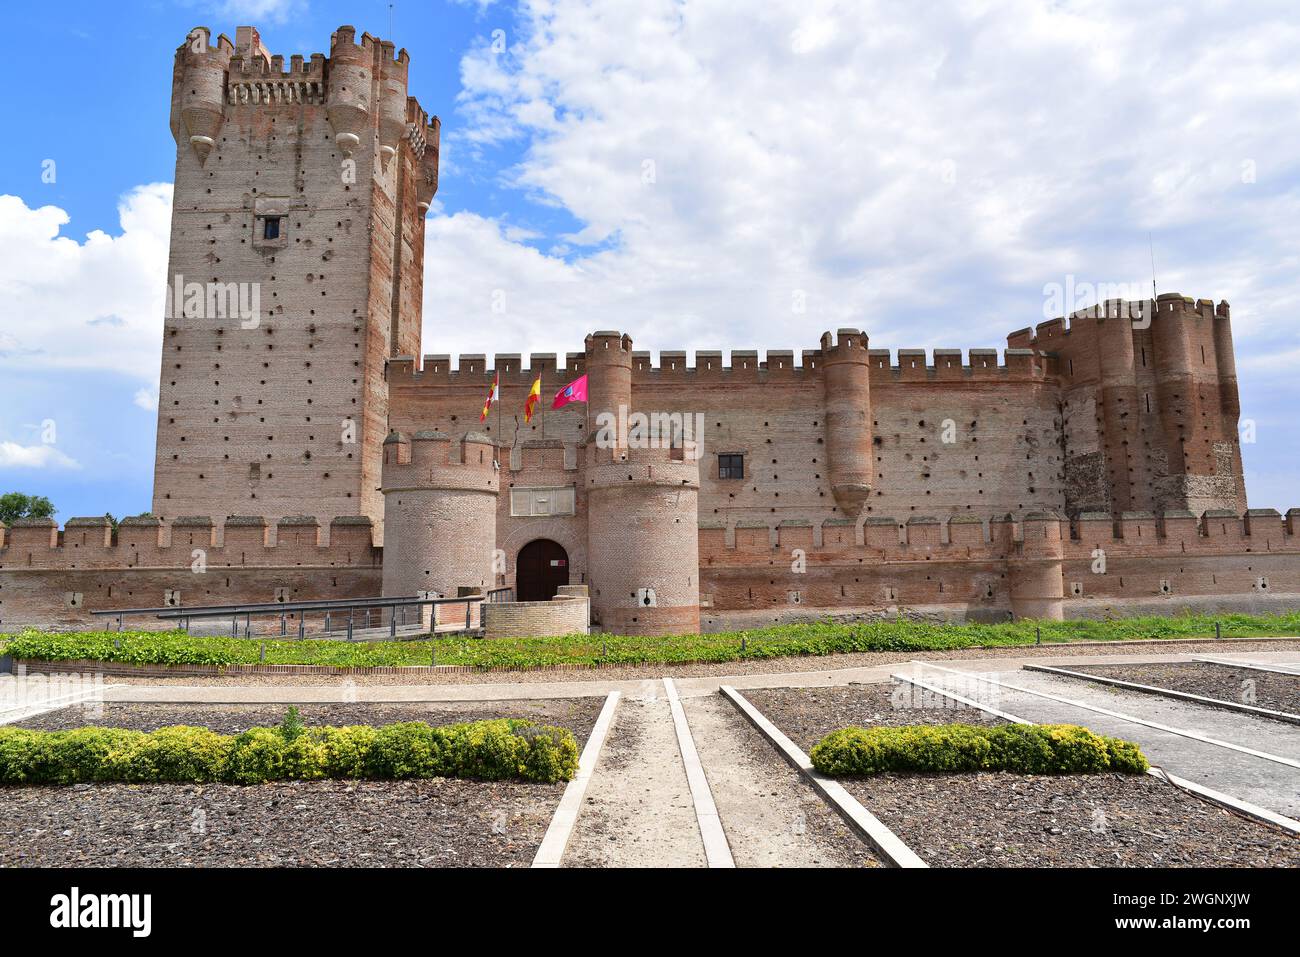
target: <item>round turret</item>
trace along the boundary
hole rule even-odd
[[[396,153],[399,145],[407,130],[407,89],[409,56],[404,49],[393,59],[393,43],[384,40],[381,44],[383,71],[381,81],[379,131],[381,157],[385,165]]]
[[[180,123],[174,125],[173,132],[194,150],[201,164],[205,162],[219,135],[224,118],[226,74],[233,48],[224,36],[216,47],[209,46],[210,30],[206,27],[196,27],[176,52],[177,67],[173,80],[179,84],[179,96],[174,98],[174,108],[178,108]]]
[[[1216,371],[1219,379],[1221,412],[1225,419],[1225,435],[1236,435],[1240,409],[1229,303],[1221,301],[1216,308],[1213,330],[1213,340],[1215,349]]]
[[[359,146],[371,124],[372,53],[355,43],[355,27],[342,25],[332,36],[329,69],[327,116],[335,135],[338,147],[348,156]]]
[[[699,463],[679,449],[609,449],[591,445],[587,470],[588,512],[588,561],[593,617],[605,631],[616,634],[687,634],[699,631],[698,522]]]
[[[1151,326],[1151,334],[1154,351],[1154,373],[1159,413],[1167,457],[1167,475],[1175,479],[1189,472],[1188,452],[1195,452],[1195,447],[1188,448],[1187,440],[1192,437],[1189,431],[1199,420],[1195,407],[1197,403],[1191,376],[1192,359],[1191,324],[1194,320],[1188,309],[1188,300],[1180,294],[1162,294],[1157,300],[1155,313]],[[1157,504],[1173,507],[1183,504],[1176,500]]]
[[[418,179],[417,204],[422,212],[427,212],[438,187],[440,135],[440,124],[437,117],[433,117],[423,129],[422,133],[424,141],[423,151],[420,157],[420,167],[423,175]]]
[[[1147,482],[1139,432],[1141,407],[1137,387],[1133,324],[1127,304],[1108,303],[1103,318],[1090,320],[1096,324],[1099,370],[1098,403],[1101,407],[1111,509],[1119,511],[1135,507],[1134,490],[1147,488]]]
[[[408,437],[394,432],[384,442],[381,486],[384,499],[385,536],[382,591],[384,596],[404,597],[427,591],[454,598],[463,588],[485,591],[494,584],[493,567],[499,475],[494,459],[494,442],[487,436],[471,431],[455,441],[443,432],[424,431]]]
[[[593,435],[592,442],[603,422],[613,427],[612,447],[625,448],[627,444],[627,421],[631,406],[632,338],[614,331],[599,331],[585,337],[585,366],[588,379],[588,423]]]
[[[855,329],[839,329],[837,341],[833,344],[829,331],[822,336],[822,366],[825,397],[825,428],[829,478],[833,494],[840,509],[849,517],[856,518],[870,495],[873,471],[872,420],[870,397],[870,372],[867,334]]]

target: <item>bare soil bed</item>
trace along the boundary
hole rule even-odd
[[[211,785],[89,785],[0,788],[0,815],[7,824],[0,832],[0,867],[28,866],[153,867],[211,866],[438,867],[468,866],[529,867],[564,787],[532,783],[430,779],[413,781],[340,781],[284,782],[253,786]]]
[[[1102,775],[1034,776],[998,772],[971,774],[888,774],[839,779],[848,790],[931,866],[986,867],[1055,866],[1104,867],[1202,866],[1245,867],[1300,866],[1300,840],[1278,828],[1235,814],[1180,790],[1152,776]],[[899,693],[896,687],[884,684],[814,689],[776,689],[745,692],[746,697],[806,752],[830,731],[847,726],[1001,722],[973,709],[899,707]]]
[[[916,692],[908,686],[899,684],[875,683],[834,687],[746,690],[741,693],[806,753],[828,733],[845,727],[882,725],[893,726],[958,723],[977,725],[990,725],[1004,723],[978,709],[966,707],[934,707],[951,700],[937,695]]]
[[[252,866],[529,867],[563,791],[564,784],[430,779],[426,780],[278,782],[255,786],[107,784],[0,788],[0,867],[21,866]],[[604,699],[580,699],[391,705],[359,703],[298,706],[306,724],[382,724],[419,720],[434,724],[502,717],[523,717],[568,728],[584,744]],[[283,718],[287,706],[140,704],[107,703],[97,718],[73,707],[26,720],[18,726],[54,730],[90,724],[148,730],[175,724],[199,725],[230,735],[255,725],[274,725]]]
[[[1300,715],[1300,675],[1283,675],[1253,669],[1199,662],[1180,662],[1167,664],[1083,665],[1069,669],[1090,674],[1193,694],[1224,701]]]

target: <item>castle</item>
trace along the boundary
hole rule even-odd
[[[1113,302],[1011,333],[1001,360],[994,349],[875,350],[862,330],[841,329],[798,357],[788,351],[660,352],[657,362],[620,331],[596,331],[568,355],[420,355],[424,218],[437,187],[439,124],[407,92],[407,51],[343,26],[311,61],[269,55],[253,27],[239,27],[234,42],[197,27],[176,52],[171,117],[177,156],[168,281],[177,292],[164,325],[153,512],[112,528],[105,519],[27,520],[0,531],[0,628],[84,625],[88,610],[513,588],[517,602],[541,607],[564,585],[587,586],[593,623],[608,632],[662,634],[821,618],[909,613],[966,620],[1295,607],[1300,597],[1300,511],[1248,510],[1238,435],[1239,408],[1229,306],[1167,293],[1150,302]],[[547,410],[554,390],[586,374],[589,401]],[[525,423],[524,398],[540,373],[542,407]],[[495,379],[501,396],[485,420],[479,413]],[[665,433],[646,435],[644,421],[669,423]]]

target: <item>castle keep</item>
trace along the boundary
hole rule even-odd
[[[345,26],[332,35],[329,53],[289,61],[264,51],[256,29],[240,27],[234,42],[198,27],[176,52],[171,122],[178,153],[168,281],[179,290],[200,283],[199,307],[182,295],[164,324],[153,514],[111,528],[103,518],[25,521],[0,533],[0,627],[84,624],[87,609],[414,594],[511,587],[520,602],[546,602],[564,586],[586,586],[594,624],[611,632],[660,634],[828,617],[911,613],[945,618],[1084,617],[1193,608],[1255,610],[1295,606],[1300,599],[1300,511],[1248,510],[1238,435],[1239,408],[1229,305],[1168,294],[1144,303],[1111,302],[1009,334],[1006,349],[873,349],[864,330],[838,329],[804,351],[640,352],[622,331],[596,331],[570,354],[420,355],[424,218],[437,186],[439,124],[407,93],[407,52]],[[555,390],[586,374],[589,401],[547,410]],[[219,307],[246,288],[257,292],[257,316]],[[637,415],[670,423],[666,441],[646,442]],[[523,421],[524,398],[540,373],[543,399],[531,422]],[[499,376],[500,402],[480,421],[484,397]]]
[[[266,52],[254,27],[240,27],[234,43],[201,27],[177,51],[172,81],[171,127],[178,148],[167,283],[256,289],[260,310],[254,322],[221,314],[219,297],[206,298],[197,316],[175,307],[164,324],[153,513],[162,516],[254,513],[277,517],[309,510],[326,515],[381,515],[378,466],[388,412],[383,377],[386,358],[419,348],[425,215],[437,186],[439,127],[407,92],[408,53],[344,26],[331,37],[329,56],[283,58]]]

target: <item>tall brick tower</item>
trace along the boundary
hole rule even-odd
[[[1066,512],[1192,511],[1199,515],[1208,509],[1245,510],[1246,498],[1238,425],[1240,413],[1229,304],[1168,293],[1154,301],[1128,302],[1113,299],[1074,314],[1067,334],[1060,320],[1040,325],[1036,343],[1055,359],[1067,404],[1078,409],[1071,423],[1065,457],[1067,479]],[[1009,342],[1027,342],[1023,332],[1009,337]]]
[[[264,51],[256,28],[238,27],[235,43],[198,26],[176,51],[170,120],[177,152],[161,374],[153,512],[162,517],[256,513],[272,519],[310,509],[320,515],[365,515],[382,524],[381,463],[388,400],[383,368],[389,356],[419,351],[425,213],[437,188],[439,123],[407,95],[408,54],[345,25],[332,34],[329,55],[283,58]]]
[[[1246,504],[1238,429],[1239,404],[1228,305],[1225,301],[1217,309],[1209,299],[1196,300],[1176,294],[1164,294],[1157,299],[1149,331],[1154,353],[1154,382],[1160,441],[1153,443],[1162,468],[1154,483],[1158,506],[1164,509],[1190,509],[1199,513],[1210,508],[1244,509]]]

